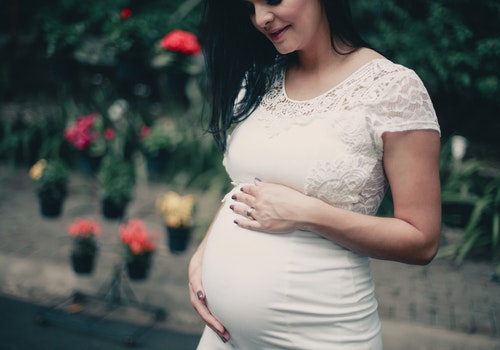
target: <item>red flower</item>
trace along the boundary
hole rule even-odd
[[[154,251],[156,248],[156,242],[158,238],[158,231],[152,231],[148,232],[146,226],[140,219],[135,218],[130,220],[125,224],[119,225],[119,231],[121,240],[124,244],[128,246],[130,250],[134,255],[138,255]]]
[[[115,131],[111,128],[107,128],[104,132],[104,138],[109,141],[113,139],[114,139],[115,135]]]
[[[180,52],[189,55],[199,54],[201,51],[201,47],[196,37],[193,33],[181,30],[173,30],[161,39],[160,44],[161,48],[171,51]]]
[[[122,19],[126,19],[130,17],[132,15],[132,11],[128,8],[123,8],[120,12],[120,16]]]
[[[95,122],[98,115],[95,113],[84,116],[78,117],[74,125],[64,130],[64,137],[71,143],[79,150],[83,150],[87,148],[90,144],[93,141],[99,137],[99,132],[92,130]]]
[[[74,222],[68,225],[68,233],[73,237],[78,237],[80,236],[85,238],[89,238],[93,236],[98,236],[101,231],[101,226],[97,222],[92,219],[77,218]]]
[[[140,137],[143,138],[148,136],[151,132],[151,128],[148,126],[143,126],[140,131]]]

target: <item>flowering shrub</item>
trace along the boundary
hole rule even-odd
[[[129,18],[132,14],[132,13],[131,9],[127,8],[123,8],[120,12],[120,18],[125,19]]]
[[[143,221],[137,218],[133,218],[126,223],[119,226],[119,230],[120,238],[125,247],[127,260],[133,258],[133,256],[149,254],[155,251],[157,246],[157,241],[159,236],[157,231],[148,231],[146,226]]]
[[[177,29],[170,32],[163,37],[156,46],[153,58],[150,64],[155,68],[174,67],[182,71],[189,72],[198,70],[197,63],[193,60],[188,58],[198,56],[201,52],[201,47],[196,36],[193,33]]]
[[[54,159],[52,160],[41,159],[31,167],[29,171],[30,178],[36,183],[38,195],[47,196],[56,199],[65,197],[69,174],[66,166],[63,162]]]
[[[109,141],[113,140],[115,137],[115,131],[111,128],[107,128],[104,132],[104,134],[103,135],[106,140]]]
[[[116,157],[107,155],[101,164],[98,171],[97,176],[101,184],[102,193],[101,194],[102,198],[112,201],[115,205],[119,206],[130,201],[132,197],[133,188],[135,183],[135,171],[133,162]]]
[[[182,140],[182,135],[177,131],[174,123],[160,122],[155,122],[151,127],[147,126],[143,126],[140,131],[140,144],[143,152],[149,155],[154,156],[158,155],[162,151],[173,151],[179,144]]]
[[[106,149],[106,145],[104,139],[111,140],[114,136],[114,132],[111,128],[103,132],[103,127],[100,115],[96,113],[91,113],[93,114],[79,116],[73,125],[65,129],[64,134],[65,139],[73,145],[78,151],[88,151],[91,156],[100,156],[104,154]]]
[[[195,201],[195,197],[192,195],[188,195],[182,196],[175,192],[170,191],[158,196],[156,203],[156,207],[162,216],[163,220],[168,227],[178,228],[181,227],[191,227],[193,224],[193,212]]]
[[[101,227],[95,220],[91,219],[81,218],[77,218],[74,222],[68,225],[68,232],[70,236],[74,238],[73,247],[73,254],[78,255],[86,255],[84,254],[94,255],[97,250],[97,243],[95,238],[101,233]]]
[[[196,37],[193,33],[177,29],[172,31],[163,37],[160,42],[160,47],[166,50],[176,52],[180,52],[187,55],[193,55],[201,53],[201,47]]]

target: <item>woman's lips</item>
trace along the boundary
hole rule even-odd
[[[269,35],[272,41],[277,41],[281,39],[284,35],[284,34],[289,27],[290,26],[287,26],[283,28],[282,29],[270,32],[269,31]]]

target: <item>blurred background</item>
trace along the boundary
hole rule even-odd
[[[64,200],[69,196],[65,187],[70,177],[80,177],[75,183],[89,185],[103,200],[112,198],[115,206],[133,206],[140,194],[132,195],[131,189],[147,184],[175,190],[180,193],[209,193],[216,198],[222,196],[230,185],[211,137],[204,132],[204,59],[198,45],[204,34],[199,32],[199,22],[203,8],[201,0],[119,0],[97,1],[63,0],[30,1],[26,0],[0,0],[0,165],[4,171],[19,171],[27,177],[30,170],[31,182],[26,182],[29,190],[41,200],[44,194]],[[362,35],[371,46],[392,60],[416,71],[428,89],[434,104],[442,130],[441,174],[443,206],[443,227],[453,229],[453,236],[444,235],[438,257],[447,259],[458,266],[467,261],[485,261],[492,266],[489,277],[492,282],[500,282],[500,148],[498,140],[500,132],[500,3],[496,0],[352,0],[354,17]],[[214,208],[209,204],[206,211],[197,210],[194,219],[197,228],[194,242],[202,237]],[[392,209],[390,192],[380,209],[380,215],[390,215]],[[150,199],[153,210],[162,210],[154,197]],[[57,218],[61,213],[53,209],[47,216]],[[48,170],[37,174],[36,169]]]

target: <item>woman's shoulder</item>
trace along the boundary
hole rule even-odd
[[[383,59],[387,60],[385,56],[384,56],[378,52],[372,49],[364,47],[357,49],[352,55],[352,59],[357,62],[358,65],[361,66],[372,61],[377,60],[383,60]]]
[[[408,80],[420,80],[413,70],[392,61],[376,51],[368,48],[362,48],[351,54],[350,60],[348,63],[353,71],[352,78],[352,83],[358,83],[369,89],[375,88],[378,89],[384,89],[394,84],[398,84]]]
[[[370,106],[373,113],[372,117],[377,120],[376,127],[382,133],[386,131],[398,131],[422,129],[431,129],[439,131],[439,126],[432,102],[424,84],[415,71],[401,64],[392,61],[382,56],[374,55],[372,59],[368,61],[369,71],[365,76],[364,85],[366,89],[363,95],[365,104]]]
[[[414,70],[399,63],[396,63],[372,50],[367,49],[362,55],[360,61],[365,63],[360,63],[362,74],[358,74],[358,83],[365,87],[369,92],[378,91],[377,95],[380,97],[388,97],[394,94],[412,93],[416,90],[420,90],[423,94],[427,94],[426,88],[423,82]]]

